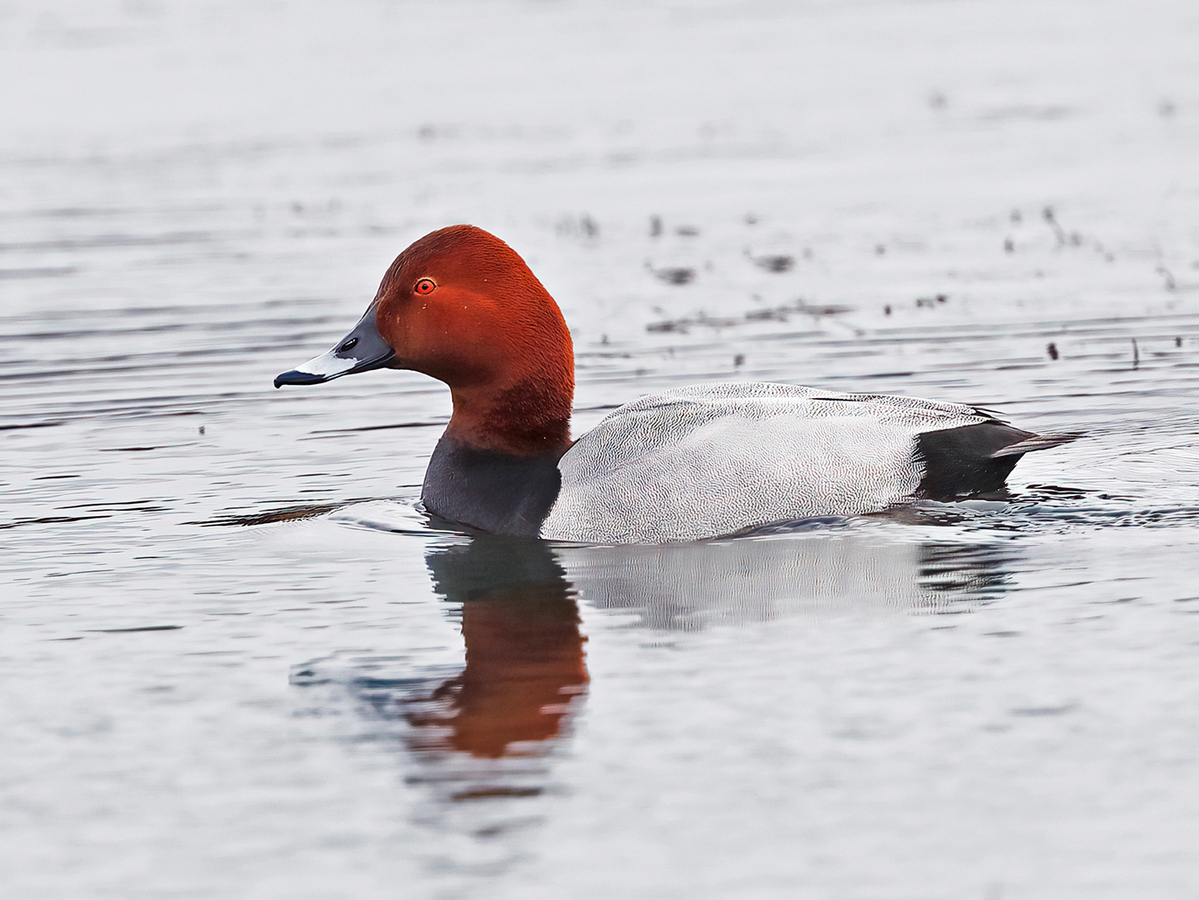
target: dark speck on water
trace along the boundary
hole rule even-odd
[[[660,280],[673,285],[685,285],[690,283],[695,279],[696,271],[693,267],[671,267],[655,268],[651,263],[647,262],[646,267],[652,274]]]
[[[788,271],[794,266],[795,260],[794,256],[783,254],[772,254],[755,256],[746,250],[747,257],[760,268],[769,272],[780,273]]]

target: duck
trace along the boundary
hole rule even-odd
[[[981,407],[900,396],[837,392],[780,383],[738,382],[697,384],[648,395],[614,410],[591,431],[572,440],[571,419],[575,382],[572,338],[559,306],[517,252],[499,238],[473,225],[454,225],[430,233],[403,250],[387,270],[372,302],[354,328],[330,350],[275,378],[274,386],[311,385],[383,368],[414,370],[448,385],[453,413],[429,460],[420,498],[425,512],[473,530],[516,537],[584,543],[651,544],[712,539],[803,521],[865,516],[922,500],[949,502],[1003,490],[1009,473],[1025,453],[1059,446],[1078,435],[1023,431]]]

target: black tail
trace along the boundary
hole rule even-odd
[[[1053,447],[1075,440],[1079,434],[1055,434],[1037,435],[997,421],[993,421],[920,434],[917,440],[917,458],[924,468],[924,475],[915,493],[915,497],[944,501],[1000,490],[1004,487],[1006,479],[1024,453]]]

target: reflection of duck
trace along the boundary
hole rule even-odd
[[[1010,548],[969,544],[930,543],[887,539],[875,529],[842,528],[760,538],[686,544],[561,546],[556,555],[583,602],[601,609],[636,610],[647,627],[694,630],[716,623],[737,623],[795,617],[817,618],[885,611],[949,612],[988,599],[1003,586]]]
[[[511,864],[525,851],[493,839],[503,834],[519,835],[547,811],[529,800],[552,789],[556,747],[562,743],[588,684],[576,595],[591,608],[638,614],[645,629],[693,630],[719,623],[759,621],[854,610],[867,616],[894,610],[959,611],[1002,590],[1009,547],[902,541],[884,524],[710,542],[656,546],[571,546],[484,535],[433,545],[425,555],[435,589],[460,613],[466,652],[466,667],[457,672],[413,666],[410,658],[352,658],[349,677],[339,677],[335,660],[318,660],[295,670],[295,684],[342,683],[361,704],[366,727],[382,735],[398,734],[409,753],[406,782],[423,787],[419,819],[444,834],[459,830],[488,840],[468,844],[460,864],[477,866],[481,855],[498,859],[497,868]],[[356,524],[369,527],[372,522],[360,515]]]
[[[1071,439],[1021,431],[974,407],[906,398],[830,392],[779,384],[702,384],[647,397],[614,411],[594,430],[573,443],[570,438],[574,359],[570,335],[558,306],[519,256],[498,238],[471,226],[453,226],[423,237],[396,258],[359,325],[331,351],[275,378],[275,384],[310,384],[382,367],[414,369],[448,383],[454,400],[451,420],[429,463],[422,492],[426,508],[441,516],[488,532],[563,540],[639,543],[701,539],[796,519],[877,512],[911,497],[950,499],[999,489],[1022,454]]]
[[[584,692],[587,679],[577,605],[563,573],[544,543],[484,536],[465,544],[434,550],[427,557],[436,590],[448,600],[461,603],[462,632],[466,648],[466,665],[461,675],[445,683],[431,695],[431,708],[408,716],[412,725],[448,727],[448,735],[413,741],[427,749],[451,749],[482,757],[500,757],[522,742],[543,742],[559,735],[572,698]]]
[[[410,780],[438,785],[440,798],[453,801],[540,795],[547,783],[549,753],[562,736],[586,689],[588,679],[574,593],[546,543],[484,535],[462,542],[435,545],[425,554],[435,590],[450,602],[449,615],[460,618],[466,653],[466,666],[455,673],[442,665],[413,667],[410,660],[384,656],[334,655],[293,669],[293,685],[344,684],[383,734],[398,734],[421,764]]]

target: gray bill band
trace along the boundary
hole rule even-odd
[[[274,383],[276,388],[286,385],[305,385],[322,383],[344,375],[367,371],[385,366],[394,358],[396,352],[384,341],[377,328],[375,307],[372,306],[349,334],[330,350],[275,378]]]

